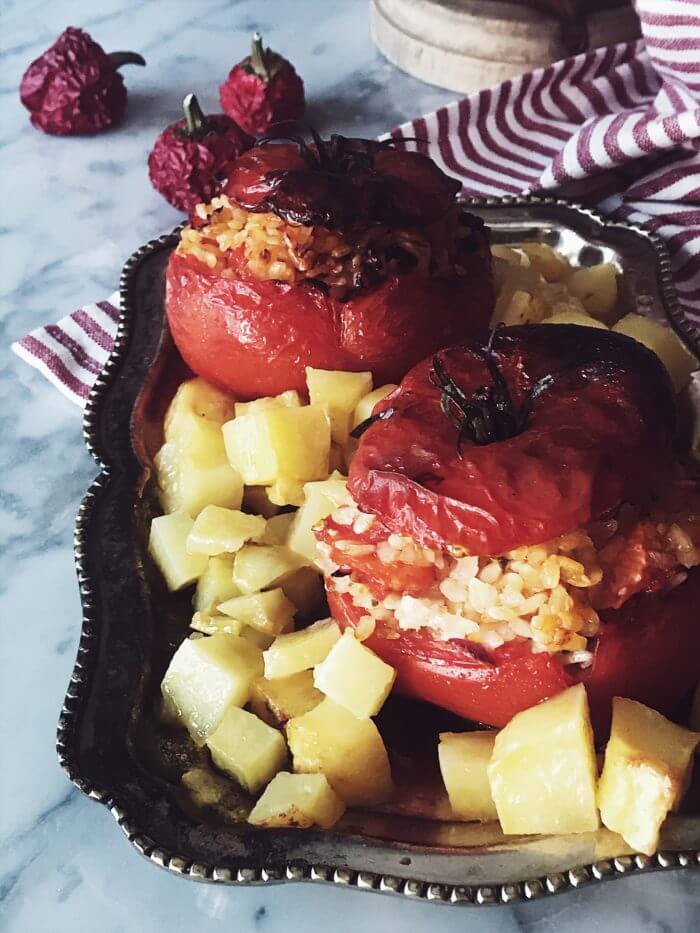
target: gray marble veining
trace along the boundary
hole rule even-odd
[[[567,933],[578,930],[647,933],[688,931],[700,927],[700,875],[687,873],[638,877],[519,907],[466,911],[315,886],[237,889],[198,885],[171,876],[140,860],[122,837],[107,812],[73,790],[58,767],[54,751],[55,722],[74,660],[80,615],[71,551],[72,526],[79,499],[96,471],[82,445],[79,413],[41,378],[9,353],[9,343],[27,330],[114,290],[123,260],[141,243],[178,223],[181,217],[151,189],[144,163],[159,129],[177,117],[183,94],[195,90],[206,109],[217,109],[217,88],[231,64],[243,55],[253,28],[260,28],[271,45],[290,55],[306,82],[310,119],[319,129],[372,135],[449,100],[450,95],[400,74],[378,55],[369,41],[366,0],[219,0],[116,0],[55,2],[4,0],[0,9],[0,185],[0,362],[0,655],[2,659],[0,739],[0,928],[8,933],[120,933],[181,930],[300,931],[304,929],[369,930],[475,929],[500,933],[521,929]],[[130,97],[127,123],[113,132],[87,139],[52,139],[32,129],[16,92],[23,69],[68,25],[84,26],[108,50],[132,48],[147,57],[146,69],[124,69]]]

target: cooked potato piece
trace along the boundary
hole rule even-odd
[[[233,581],[233,561],[230,556],[214,556],[208,559],[206,567],[199,579],[193,600],[193,606],[196,611],[207,611],[216,605],[239,594],[238,588]]]
[[[269,410],[275,408],[300,407],[301,401],[298,392],[294,390],[288,390],[276,396],[258,398],[250,402],[235,402],[235,416],[239,417],[250,414]]]
[[[271,485],[267,489],[268,499],[274,504],[280,506],[299,506],[303,503],[304,497],[303,482],[296,480],[280,477]]]
[[[252,686],[249,704],[251,711],[264,721],[273,726],[281,726],[292,718],[300,716],[312,709],[323,700],[323,694],[314,687],[312,670],[299,672],[285,677],[269,680],[263,677],[257,679]]]
[[[295,515],[288,535],[287,546],[306,559],[308,563],[315,565],[317,554],[317,544],[312,527],[340,506],[350,502],[350,497],[346,487],[347,479],[339,474],[333,474],[324,482],[308,483],[304,487],[305,497],[304,503]]]
[[[292,628],[295,607],[286,597],[280,587],[268,591],[235,597],[219,605],[218,611],[268,635],[275,636]]]
[[[283,545],[246,545],[237,552],[234,563],[233,576],[234,582],[242,594],[254,593],[274,586],[296,571],[302,564],[301,558]]]
[[[354,428],[371,416],[376,405],[399,387],[395,384],[386,384],[375,389],[364,396],[357,404],[353,413],[352,426]]]
[[[265,529],[265,519],[261,516],[249,515],[240,511],[227,509],[216,506],[207,506],[197,517],[187,539],[187,548],[190,554],[202,554],[210,556],[236,552],[248,541],[261,539]]]
[[[520,248],[528,258],[532,269],[543,276],[549,282],[558,282],[565,278],[571,272],[571,266],[566,258],[546,243],[536,242],[527,242],[521,244]]]
[[[391,691],[396,675],[395,670],[364,645],[359,642],[349,630],[335,643],[326,657],[314,670],[314,685],[337,704],[341,705],[358,718],[370,718],[378,713]]]
[[[335,793],[324,776],[320,774],[292,774],[288,772],[279,772],[272,780],[265,790],[248,817],[248,822],[254,825],[266,827],[287,827],[308,828],[315,825],[323,829],[329,829],[336,824],[345,811],[345,804]]]
[[[215,731],[209,735],[206,742],[214,763],[218,768],[231,776],[249,793],[255,794],[287,764],[287,750],[284,738],[280,732],[263,722],[256,715],[234,706],[227,709]]]
[[[247,640],[262,651],[267,650],[274,640],[274,636],[268,634],[250,625],[243,625],[240,634],[241,637]]]
[[[187,540],[194,524],[192,518],[184,512],[173,512],[173,513],[155,518],[151,524],[149,542],[149,552],[164,577],[169,590],[173,591],[181,589],[194,583],[206,568],[207,563],[205,555],[188,553]]]
[[[700,368],[700,363],[679,339],[671,328],[649,318],[636,314],[628,314],[618,321],[612,329],[635,339],[656,353],[667,369],[676,392],[680,391],[689,381],[691,373]]]
[[[476,731],[467,733],[441,733],[439,739],[438,754],[440,769],[452,810],[456,817],[466,820],[488,821],[497,819],[496,807],[492,798],[487,769],[493,750],[496,733],[492,731]]]
[[[241,635],[245,624],[226,615],[217,613],[214,611],[200,611],[194,613],[189,626],[196,631],[208,635],[220,634]]]
[[[243,484],[242,478],[230,465],[225,455],[212,456],[207,460],[195,452],[185,451],[175,444],[165,443],[154,458],[161,505],[165,512],[183,511],[195,517],[208,505],[212,504],[228,508],[239,508],[242,500]],[[217,433],[221,436],[220,428],[216,428]]]
[[[247,484],[272,484],[281,477],[302,482],[325,478],[328,474],[330,443],[330,421],[324,406],[310,406],[272,408],[238,417],[223,426],[224,441],[231,466],[240,473]]]
[[[323,702],[302,716],[291,719],[287,724],[287,741],[293,757],[294,771],[305,773],[323,773],[335,791],[349,806],[369,806],[386,801],[392,792],[391,772],[387,753],[377,727],[371,719],[359,719],[343,707],[326,698]]]
[[[249,642],[235,635],[219,634],[210,637],[192,638],[184,640],[172,658],[161,685],[161,690],[196,743],[201,745],[217,727],[228,706],[242,706],[248,702],[253,681],[262,674],[262,652]]]
[[[323,604],[325,592],[322,580],[319,574],[315,569],[308,566],[303,566],[280,582],[280,586],[289,600],[294,604],[300,617],[304,619],[310,618]]]
[[[603,824],[609,829],[620,834],[632,848],[648,855],[654,854],[658,846],[660,828],[669,811],[677,807],[690,781],[694,752],[700,741],[700,735],[671,722],[659,713],[635,701],[616,697],[613,701],[612,727],[598,789],[598,800]]]
[[[183,413],[193,413],[202,418],[220,425],[232,417],[234,406],[233,398],[227,393],[217,388],[198,376],[185,381],[179,386],[169,406],[165,417],[164,428],[166,439],[171,440],[169,434],[176,429],[177,422]]]
[[[541,321],[542,324],[572,324],[601,329],[608,329],[606,324],[588,314],[575,310],[567,310],[563,311],[558,311]]]
[[[269,679],[285,677],[291,674],[310,669],[324,660],[333,645],[340,637],[340,631],[336,622],[331,619],[320,620],[304,629],[280,635],[264,653],[264,676]]]
[[[493,257],[506,263],[511,266],[522,266],[529,267],[530,263],[529,256],[522,250],[499,244],[495,244],[491,246],[491,253]]]
[[[581,300],[587,312],[596,317],[607,318],[615,308],[618,296],[617,271],[614,265],[610,263],[603,263],[597,265],[575,269],[567,280],[567,286],[570,293]]]
[[[596,805],[596,761],[586,693],[583,684],[578,684],[548,700],[517,714],[496,736],[492,758],[488,770],[491,791],[503,832],[507,834],[555,833],[577,833],[593,831],[600,825]]]
[[[327,406],[331,424],[331,437],[334,442],[341,445],[345,442],[352,426],[352,416],[357,404],[372,390],[372,374],[368,372],[352,372],[323,370],[306,367],[306,379],[311,405]]]
[[[285,512],[268,518],[264,533],[261,539],[261,543],[267,545],[285,545],[294,516],[294,512]]]
[[[532,295],[528,292],[519,289],[515,289],[505,286],[499,294],[491,321],[491,328],[501,324],[509,326],[530,323],[538,323],[543,317],[546,312],[544,306],[533,301]]]
[[[243,496],[243,509],[249,513],[261,515],[267,519],[280,513],[280,507],[270,501],[268,494],[269,486],[264,486],[250,485],[244,487]]]

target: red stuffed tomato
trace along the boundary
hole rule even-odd
[[[456,200],[459,184],[442,173],[432,161],[415,152],[400,152],[371,141],[336,138],[314,145],[264,144],[246,152],[231,167],[225,195],[199,207],[170,260],[166,278],[166,309],[171,332],[183,358],[196,373],[245,399],[305,387],[305,366],[372,372],[376,384],[397,380],[426,354],[481,331],[490,318],[494,300],[488,235],[481,221],[461,210]]]

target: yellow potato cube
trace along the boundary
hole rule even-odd
[[[619,320],[612,329],[635,339],[643,344],[658,356],[668,371],[676,393],[686,386],[690,378],[691,373],[700,368],[700,362],[679,339],[671,328],[649,318],[636,314],[628,314]]]
[[[245,415],[257,413],[276,408],[297,407],[301,407],[301,402],[298,392],[294,390],[288,390],[277,396],[259,398],[249,402],[235,402],[235,416],[240,417]]]
[[[201,745],[215,729],[229,706],[242,706],[247,703],[254,680],[262,674],[262,652],[246,640],[234,635],[218,634],[210,637],[192,638],[184,640],[172,658],[161,685],[163,695],[197,744]]]
[[[196,611],[193,615],[189,626],[196,631],[206,635],[222,634],[237,635],[241,635],[244,627],[244,623],[223,614],[207,611]]]
[[[195,517],[209,504],[235,509],[240,507],[243,491],[243,482],[241,477],[230,465],[224,453],[208,456],[198,454],[196,449],[183,450],[174,443],[165,443],[154,457],[160,502],[165,512],[184,511]],[[215,429],[224,444],[219,427]]]
[[[234,706],[227,709],[215,731],[209,735],[206,743],[214,763],[218,768],[231,776],[249,793],[255,794],[274,777],[287,763],[287,750],[284,738],[280,732],[260,720],[253,714]]]
[[[192,518],[184,512],[173,512],[173,513],[155,518],[151,524],[149,542],[149,552],[164,577],[169,590],[174,591],[193,584],[206,569],[207,561],[203,555],[189,553],[187,549],[187,540],[194,524]]]
[[[287,546],[306,559],[308,563],[315,565],[317,554],[317,544],[312,527],[342,505],[350,503],[351,499],[346,487],[347,479],[339,474],[333,474],[324,482],[308,483],[304,487],[305,497],[304,503],[296,513],[289,532]]]
[[[293,757],[294,771],[304,773],[323,773],[336,793],[350,806],[369,806],[386,801],[392,794],[391,772],[387,753],[377,727],[371,719],[359,719],[343,707],[326,698],[323,702],[302,716],[291,719],[287,724],[287,741]]]
[[[264,534],[261,539],[261,543],[267,545],[285,545],[294,516],[294,512],[285,512],[268,518]]]
[[[281,726],[292,718],[300,716],[312,709],[323,700],[323,694],[313,686],[313,672],[309,670],[296,673],[285,677],[269,680],[263,677],[257,679],[252,686],[249,704],[251,711],[264,721],[273,726]]]
[[[185,416],[193,414],[201,419],[220,425],[232,417],[234,410],[234,402],[231,396],[198,377],[186,381],[181,384],[175,394],[168,408],[164,423],[164,432],[167,441],[172,441],[179,437],[178,422]]]
[[[299,617],[303,619],[309,619],[315,615],[324,602],[325,591],[321,577],[315,569],[308,566],[303,566],[281,581],[280,585],[285,595],[295,606]]]
[[[570,293],[582,302],[587,312],[596,317],[605,318],[609,316],[616,306],[618,296],[617,271],[613,263],[603,263],[597,265],[575,269],[567,280],[567,286]]]
[[[376,405],[399,387],[395,384],[386,384],[377,388],[370,392],[361,399],[356,406],[354,411],[352,423],[353,428],[369,418],[371,416]]]
[[[283,545],[246,545],[236,553],[233,570],[233,581],[242,594],[255,593],[276,585],[299,569],[303,559]]]
[[[227,454],[232,467],[240,473],[246,483],[268,485],[282,477],[303,482],[325,478],[328,474],[330,443],[330,421],[324,406],[310,406],[272,408],[235,418],[224,425],[222,430]]]
[[[545,311],[544,307],[534,301],[531,294],[523,290],[505,287],[498,296],[492,317],[490,326],[494,327],[500,324],[510,326],[531,323],[537,323],[543,318]]]
[[[217,606],[219,612],[237,620],[268,635],[275,636],[292,628],[295,607],[286,597],[280,587],[263,592],[250,594],[235,597]]]
[[[238,588],[233,581],[233,562],[230,556],[215,556],[208,559],[206,567],[198,581],[193,600],[193,608],[197,611],[208,611],[214,606],[239,594]]]
[[[323,370],[306,367],[306,379],[311,405],[327,406],[331,424],[331,436],[333,441],[342,445],[346,440],[352,425],[352,415],[359,401],[372,390],[372,374],[368,372],[352,372]]]
[[[546,243],[536,242],[527,242],[521,244],[520,248],[528,258],[532,269],[543,276],[548,282],[557,282],[567,277],[571,270],[571,266],[566,258]]]
[[[269,679],[284,677],[301,671],[308,670],[323,661],[335,643],[340,637],[340,631],[336,622],[331,619],[320,620],[304,629],[280,635],[264,653],[264,676]]]
[[[273,516],[276,516],[280,511],[280,507],[270,501],[268,494],[269,487],[265,486],[257,486],[245,486],[243,493],[243,509],[249,513],[261,515],[268,519]]]
[[[236,552],[248,541],[261,539],[265,529],[265,519],[261,516],[249,515],[240,511],[227,509],[216,506],[207,506],[197,517],[187,539],[187,549],[192,554],[202,554],[210,556]]]
[[[598,802],[603,823],[607,828],[620,834],[633,849],[651,856],[658,847],[660,828],[669,811],[677,807],[690,781],[694,753],[700,742],[700,735],[675,724],[654,710],[632,700],[616,697],[613,701],[612,727],[598,789]]]
[[[376,715],[382,707],[390,692],[396,676],[395,670],[359,641],[348,631],[335,643],[326,657],[314,670],[314,685],[337,704],[341,705],[358,718],[368,718]]]
[[[492,731],[475,731],[467,733],[441,733],[439,739],[438,754],[440,769],[453,813],[458,819],[485,821],[497,819],[496,807],[492,797],[487,770],[493,750],[496,733]]]
[[[558,311],[541,321],[542,324],[552,325],[559,324],[571,324],[601,329],[608,329],[606,324],[588,314],[575,310],[568,310],[564,311]]]
[[[323,829],[329,829],[336,824],[345,811],[345,805],[332,789],[323,774],[292,774],[288,772],[279,772],[271,781],[249,815],[248,822],[254,825],[264,827],[285,827],[308,828],[315,825]]]
[[[548,700],[517,714],[496,736],[492,758],[488,770],[491,791],[503,832],[507,834],[554,833],[580,833],[597,830],[599,822],[596,800],[596,761],[586,693],[583,684],[578,684]]]
[[[274,504],[280,506],[299,506],[303,503],[304,497],[304,486],[303,482],[288,479],[284,477],[280,477],[271,485],[267,489],[268,499]]]

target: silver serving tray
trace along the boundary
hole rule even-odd
[[[409,807],[391,812],[351,812],[336,831],[261,830],[185,807],[175,791],[181,751],[167,746],[149,714],[165,664],[187,628],[187,597],[166,595],[146,553],[148,523],[155,507],[150,479],[151,456],[159,443],[162,412],[184,370],[170,339],[163,310],[163,271],[178,231],[147,243],[126,262],[121,279],[121,315],[114,349],[90,396],[84,418],[85,443],[101,470],[80,506],[75,533],[75,557],[83,609],[82,633],[76,663],[58,725],[57,746],[60,762],[72,782],[84,793],[107,806],[131,844],[149,860],[173,872],[198,880],[234,884],[318,881],[460,905],[488,905],[533,899],[590,883],[648,871],[683,868],[700,865],[700,793],[696,786],[684,813],[670,818],[665,825],[661,851],[651,857],[632,853],[618,836],[602,829],[595,833],[554,837],[506,837],[492,824],[469,824],[414,818]],[[468,201],[467,207],[487,220],[497,244],[542,238],[580,264],[613,260],[623,274],[623,299],[628,308],[667,319],[699,356],[700,334],[684,319],[671,281],[669,256],[657,236],[555,200],[506,198]]]

